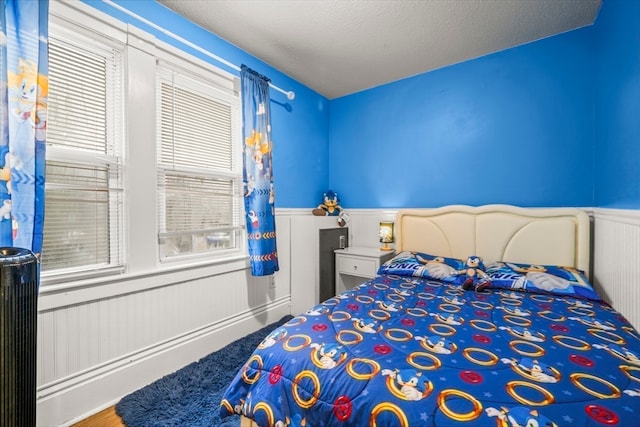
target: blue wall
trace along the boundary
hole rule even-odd
[[[593,136],[591,27],[574,31],[371,89],[332,101],[330,123],[330,186],[340,194],[342,207],[429,207],[451,204],[507,203],[526,206],[592,206]]]
[[[425,207],[456,203],[472,204],[507,203],[528,206],[599,206],[640,209],[640,1],[605,0],[594,25],[330,101],[267,64],[151,0],[116,1],[138,15],[205,48],[235,64],[243,63],[270,77],[276,86],[296,92],[296,100],[289,102],[284,95],[272,90],[272,111],[277,207],[315,207],[321,200],[322,193],[330,188],[338,192],[344,208]],[[237,73],[97,0],[83,0],[94,7],[133,25],[235,74]]]
[[[293,90],[296,94],[295,100],[288,101],[286,96],[274,90],[271,91],[272,134],[274,146],[273,158],[276,195],[276,207],[315,207],[319,202],[318,198],[326,189],[328,182],[328,137],[329,103],[327,99],[260,60],[189,21],[153,0],[121,1],[114,2],[145,19],[195,44],[236,65],[244,64],[271,78],[273,84],[285,90]],[[124,22],[131,24],[220,68],[237,75],[237,71],[213,60],[195,50],[185,46],[170,37],[100,1],[92,0],[84,0],[84,2]]]
[[[596,165],[595,169],[594,192],[595,206],[606,207],[640,209],[640,1],[606,0],[595,24],[596,36],[596,75],[595,106],[596,115],[595,142]]]

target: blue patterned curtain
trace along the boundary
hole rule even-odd
[[[270,275],[279,270],[276,243],[272,157],[272,147],[270,117],[269,79],[242,65],[241,70],[241,82],[243,102],[243,172],[244,196],[248,241],[248,246],[252,276],[263,276]]]
[[[0,61],[2,85],[0,124],[0,246],[11,246],[29,249],[36,253],[41,252],[44,214],[45,138],[47,113],[48,69],[48,1],[0,0]]]

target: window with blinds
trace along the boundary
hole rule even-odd
[[[199,75],[165,63],[158,63],[157,74],[158,118],[158,213],[160,256],[163,260],[196,255],[226,253],[243,249],[242,180],[240,138],[240,100],[236,92],[220,89],[203,74]]]
[[[122,49],[100,43],[95,39],[85,39],[79,35],[51,26],[49,40],[49,81],[44,239],[42,254],[42,272],[47,275],[95,272],[104,269],[122,269],[122,189],[122,102],[123,96]]]

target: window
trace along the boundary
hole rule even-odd
[[[219,254],[242,250],[244,246],[242,181],[240,127],[240,100],[229,79],[222,86],[208,74],[192,72],[168,63],[160,62],[157,69],[158,125],[158,215],[160,256],[162,260],[183,258],[187,256]]]
[[[46,166],[44,239],[42,254],[42,278],[45,285],[124,273],[135,275],[161,271],[161,260],[173,261],[166,269],[246,256],[242,185],[241,111],[238,90],[238,78],[153,37],[79,2],[53,2],[50,9],[49,30],[49,93]],[[143,203],[140,198],[141,193],[149,197]]]
[[[94,273],[106,269],[122,270],[123,266],[122,247],[122,194],[123,190],[122,173],[122,107],[123,92],[122,53],[123,47],[99,40],[94,35],[90,38],[67,27],[50,24],[49,49],[49,102],[48,107],[44,237],[42,255],[42,273],[47,276]]]

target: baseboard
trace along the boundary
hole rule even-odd
[[[37,407],[37,426],[69,426],[117,403],[122,397],[215,351],[230,343],[290,314],[290,298],[283,298],[264,307],[239,314],[233,317],[137,353],[117,360],[75,377],[59,381],[53,384],[39,388]]]

